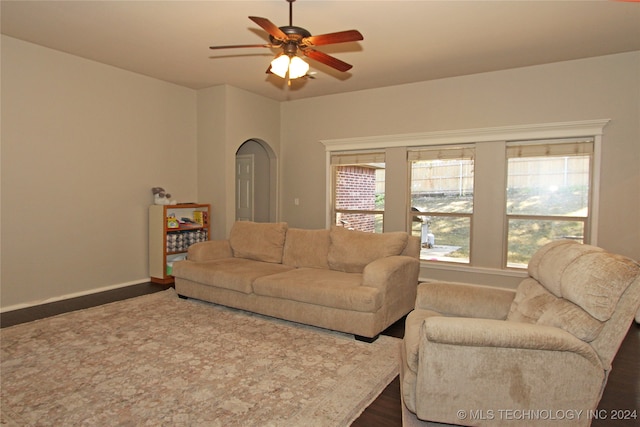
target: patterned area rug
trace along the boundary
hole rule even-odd
[[[70,426],[74,425],[111,426],[348,426],[398,374],[400,339],[383,336],[371,345],[356,341],[352,336],[196,301],[179,299],[174,289],[7,328],[1,330],[1,417],[3,426]]]

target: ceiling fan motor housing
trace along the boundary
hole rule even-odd
[[[303,28],[295,26],[283,26],[278,28],[287,35],[289,41],[300,42],[304,38],[311,37],[311,33],[307,30]],[[276,39],[273,35],[269,35],[270,42],[275,45],[284,43],[284,41]]]
[[[310,32],[303,28],[294,26],[285,26],[279,27],[287,36],[287,40],[278,40],[272,35],[268,35],[272,45],[283,48],[283,53],[289,56],[294,56],[300,47],[302,48],[307,47],[301,44],[303,39],[311,36]]]

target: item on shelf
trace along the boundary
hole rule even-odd
[[[201,211],[194,211],[193,216],[193,220],[203,226],[207,225],[208,221],[208,217],[207,212]]]
[[[208,232],[205,230],[198,230],[196,231],[187,231],[189,232],[182,231],[178,233],[171,233],[167,235],[166,246],[167,253],[183,252],[187,250],[191,245],[208,240]]]
[[[166,274],[170,276],[172,274],[173,266],[174,262],[184,260],[186,259],[186,255],[175,256],[171,261],[167,261],[166,266]]]
[[[151,191],[154,196],[154,203],[158,205],[177,205],[177,200],[171,200],[171,194],[167,193],[162,187],[153,187]]]
[[[174,229],[176,229],[180,227],[180,224],[178,220],[175,216],[170,216],[168,217],[167,218],[167,228]]]
[[[180,221],[180,227],[184,229],[192,229],[199,228],[204,226],[197,222],[195,222],[189,218],[181,218]]]

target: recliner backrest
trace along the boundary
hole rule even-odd
[[[542,324],[562,328],[584,341],[591,343],[606,366],[610,363],[625,335],[631,321],[640,304],[640,264],[628,258],[609,253],[600,248],[582,244],[569,240],[559,240],[546,245],[536,252],[529,263],[529,278],[523,280],[518,289],[507,320]]]

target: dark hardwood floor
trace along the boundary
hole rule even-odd
[[[633,323],[613,363],[613,368],[598,409],[603,417],[592,421],[592,427],[607,427],[640,426],[640,325]],[[150,283],[145,283],[113,290],[0,314],[0,324],[2,328],[64,313],[160,291],[167,289],[167,286]],[[356,427],[401,427],[400,384],[397,376],[352,425]],[[404,318],[385,330],[383,334],[400,338],[404,336]],[[612,419],[618,415],[625,415],[625,411],[636,413],[636,419]]]

